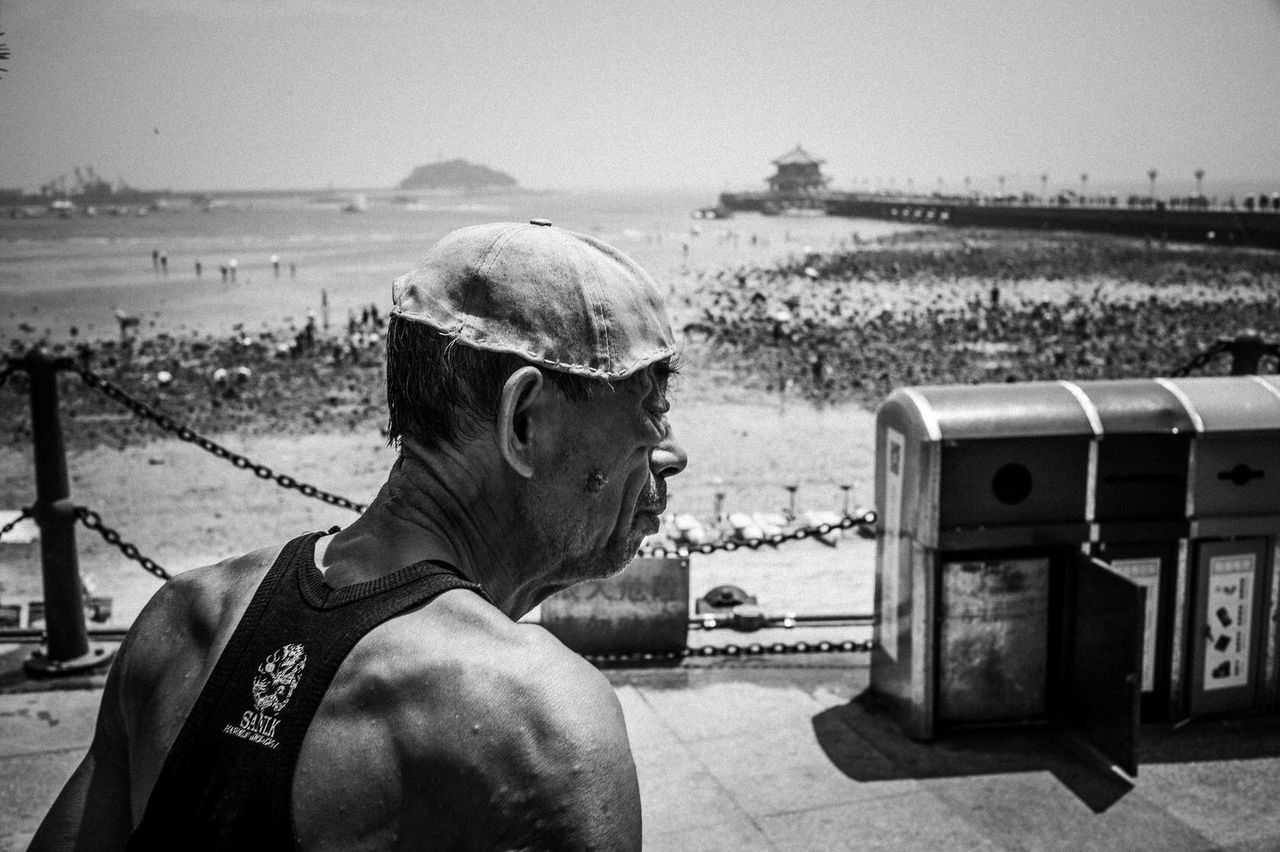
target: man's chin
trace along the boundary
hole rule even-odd
[[[640,512],[635,518],[633,525],[633,535],[639,534],[641,544],[644,538],[650,535],[657,533],[661,528],[661,521],[658,513],[648,512]]]
[[[613,552],[605,562],[609,572],[602,578],[615,576],[625,570],[638,555],[647,534],[640,532],[629,537],[626,543],[620,550]]]

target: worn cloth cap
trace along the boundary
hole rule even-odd
[[[411,271],[394,282],[392,315],[427,324],[463,344],[479,349],[513,354],[546,368],[610,381],[620,379],[674,354],[674,342],[667,314],[654,280],[624,253],[593,237],[556,228],[542,219],[527,224],[499,223],[463,228],[444,237],[419,260]]]

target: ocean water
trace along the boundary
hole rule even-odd
[[[341,201],[315,202],[315,196],[221,198],[212,209],[161,210],[147,215],[58,218],[0,219],[0,330],[6,337],[67,339],[73,327],[82,338],[117,335],[117,313],[140,318],[143,332],[223,332],[240,323],[249,329],[299,326],[311,310],[321,318],[326,301],[332,323],[344,324],[348,313],[374,303],[384,312],[390,305],[390,285],[434,241],[456,228],[483,222],[547,218],[558,226],[595,235],[630,254],[673,292],[708,270],[767,262],[811,249],[822,250],[850,241],[855,232],[865,239],[902,229],[902,225],[853,219],[765,217],[745,213],[728,220],[697,220],[690,213],[715,201],[713,193],[543,193],[429,198],[411,207],[394,202],[391,195],[370,195],[367,212],[343,213]],[[220,265],[237,260],[235,281],[222,281]],[[167,254],[167,275],[154,268],[152,251]],[[272,269],[272,254],[280,258],[279,276]]]

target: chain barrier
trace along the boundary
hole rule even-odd
[[[649,558],[682,557],[695,553],[707,555],[720,551],[731,552],[744,548],[755,550],[766,545],[775,547],[786,542],[797,541],[814,536],[824,537],[838,530],[846,530],[855,527],[871,528],[877,520],[877,513],[873,510],[868,510],[859,515],[848,514],[836,523],[826,523],[800,527],[787,533],[778,533],[760,538],[739,540],[733,539],[690,545],[678,545],[673,548],[668,548],[661,545],[641,550],[640,555]]]
[[[836,653],[869,653],[875,647],[874,640],[848,641],[837,642],[826,641],[785,643],[781,642],[738,645],[686,647],[678,651],[666,652],[636,652],[628,653],[584,655],[587,660],[598,665],[631,665],[675,662],[689,658],[712,658],[719,657],[736,658],[759,657],[770,655],[790,655]]]
[[[0,528],[0,541],[15,528],[22,521],[33,516],[32,506],[21,509],[18,515]]]
[[[88,528],[100,534],[106,542],[116,547],[128,558],[139,563],[145,570],[164,581],[171,579],[171,575],[153,560],[141,554],[137,547],[131,543],[123,541],[119,532],[105,524],[97,512],[82,506],[76,506],[73,510],[73,516]]]
[[[58,366],[75,371],[86,384],[126,407],[139,417],[152,422],[181,440],[194,444],[207,452],[232,463],[237,468],[250,470],[259,478],[273,481],[282,488],[297,490],[305,496],[360,513],[366,509],[366,504],[357,503],[347,498],[327,492],[307,483],[300,482],[289,475],[277,473],[266,465],[255,462],[197,433],[134,397],[88,368],[65,358]]]
[[[1224,340],[1218,340],[1201,353],[1197,355],[1181,367],[1171,373],[1171,377],[1185,377],[1202,369],[1221,353],[1231,348],[1231,342]]]
[[[259,478],[273,481],[279,486],[342,508],[363,512],[366,506],[279,473],[205,437],[134,397],[118,386],[71,358],[57,359],[57,368],[75,371],[87,385],[120,404],[142,419],[149,421],[175,436],[233,464],[237,468],[250,470]],[[746,540],[727,539],[723,541],[671,548],[659,546],[642,550],[640,555],[649,557],[684,556],[694,553],[708,555],[719,551],[732,552],[742,548],[757,550],[763,545],[774,546],[815,536],[824,537],[838,531],[874,525],[877,515],[873,510],[857,515],[847,515],[837,522],[805,526],[787,532]],[[752,656],[770,654],[869,650],[869,643],[792,643],[707,646],[666,655],[640,654],[606,655],[590,658],[611,663],[644,662],[693,656]],[[78,505],[74,510],[74,517],[160,580],[170,580],[168,572],[152,559],[141,554],[136,546],[123,540],[118,531],[106,525],[96,511]],[[32,513],[25,508],[20,515],[0,530],[0,538]],[[12,362],[0,369],[1,386],[17,366]]]

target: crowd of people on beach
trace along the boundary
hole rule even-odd
[[[321,326],[312,310],[301,325],[251,332],[239,323],[226,335],[125,334],[118,340],[85,341],[74,335],[69,341],[47,341],[51,354],[68,357],[114,383],[130,395],[178,419],[198,433],[235,432],[254,434],[384,426],[385,407],[382,398],[383,346],[386,318],[373,303],[358,313],[350,311],[344,326]],[[60,405],[68,444],[79,447],[131,445],[161,438],[154,424],[126,415],[120,405],[79,382],[62,382]],[[4,406],[0,425],[9,444],[30,443],[30,419],[24,404]],[[16,370],[0,393],[10,397],[27,394],[26,374]],[[23,356],[33,341],[16,338],[9,340],[7,355]]]
[[[1280,340],[1280,254],[1213,247],[1157,246],[1126,239],[934,231],[803,250],[781,263],[698,272],[674,291],[673,311],[691,370],[728,370],[746,387],[827,403],[858,402],[873,407],[895,388],[906,385],[1167,376],[1220,339],[1252,329],[1271,342]],[[117,341],[50,341],[55,352],[72,355],[137,396],[180,414],[194,430],[262,432],[382,426],[383,314],[372,304],[331,327],[326,303],[322,323],[309,311],[303,324],[251,333],[238,325],[229,335],[124,335]],[[128,443],[156,438],[155,428],[134,418],[111,417],[118,405],[78,383],[67,382],[62,403],[71,444]],[[0,423],[11,443],[28,442],[30,425],[25,405],[10,405]],[[0,394],[25,393],[24,377],[16,372]],[[1202,372],[1227,372],[1231,360],[1223,355]],[[9,354],[21,355],[34,341],[14,338]]]

